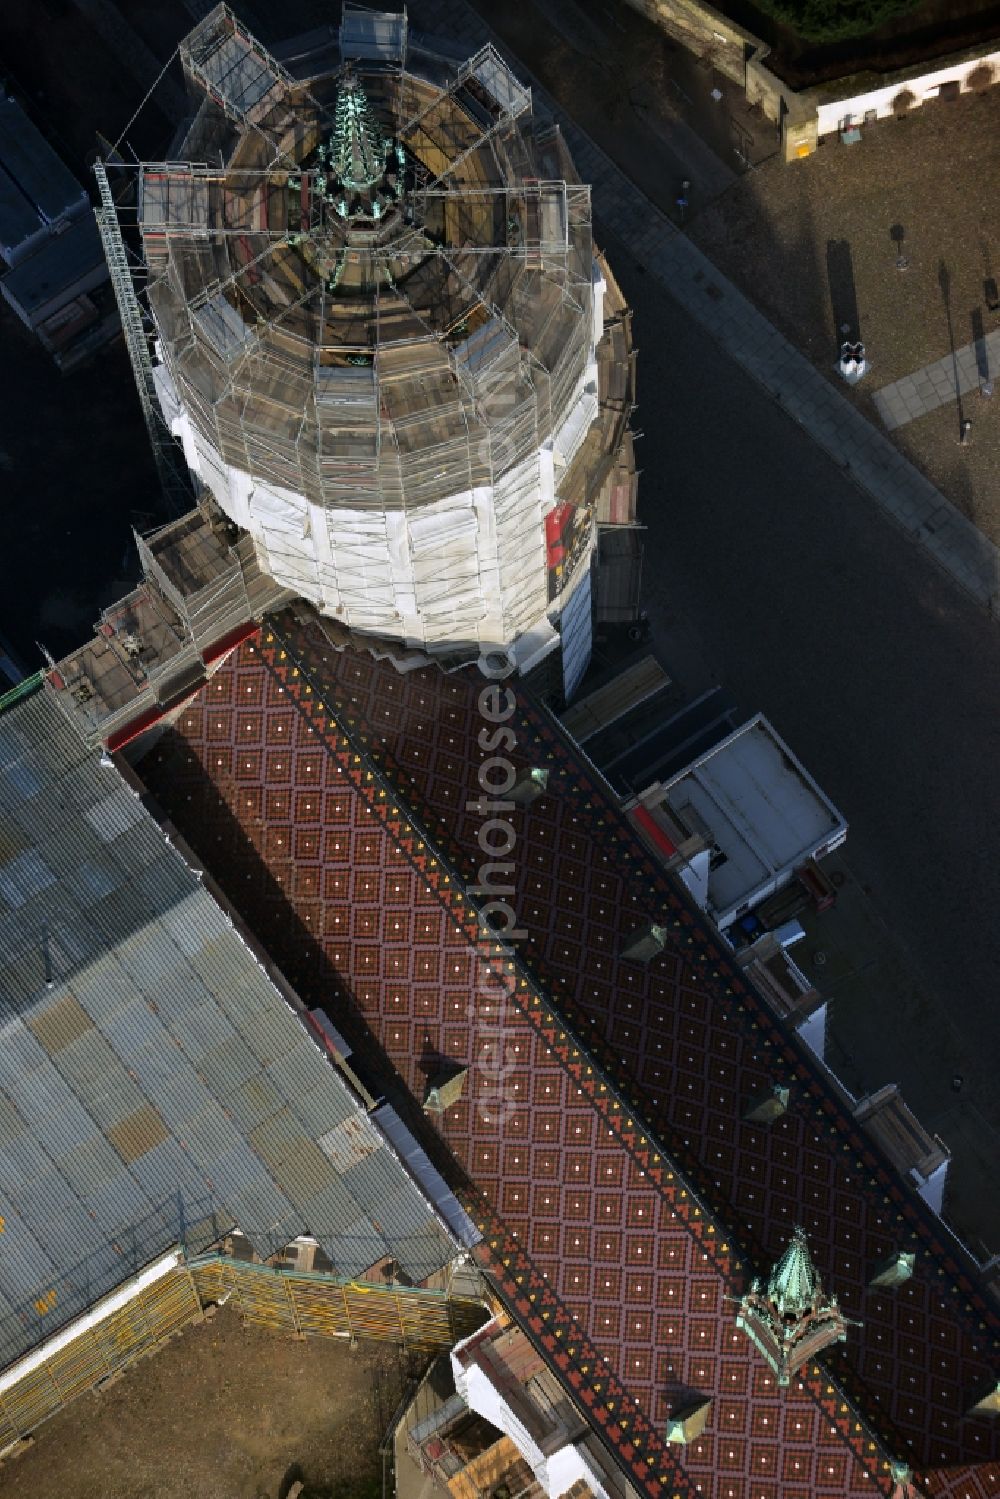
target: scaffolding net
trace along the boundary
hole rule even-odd
[[[255,537],[260,565],[354,627],[387,630],[413,642],[507,640],[536,623],[570,580],[569,559],[593,550],[598,505],[622,446],[624,422],[599,419],[609,409],[601,385],[628,406],[629,348],[606,340],[594,286],[605,287],[594,259],[589,189],[578,182],[557,131],[536,131],[529,93],[490,45],[456,66],[415,46],[404,19],[345,6],[339,62],[302,82],[266,52],[225,5],[219,5],[187,37],[180,52],[197,108],[175,160],[141,165],[135,199],[160,356],[159,397],[190,466],[229,516]],[[554,564],[545,519],[561,499],[565,504],[560,560]],[[618,381],[598,373],[598,346],[626,368]],[[586,448],[601,473],[582,473],[578,455]]]

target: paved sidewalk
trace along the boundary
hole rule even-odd
[[[798,352],[675,225],[554,102],[520,58],[510,58],[511,65],[531,81],[534,102],[560,124],[583,182],[592,184],[595,217],[601,230],[628,245],[669,294],[752,378],[759,382],[868,495],[980,604],[1000,617],[1000,551]],[[503,54],[510,54],[463,0],[410,0],[411,26],[475,46],[491,40]]]
[[[877,503],[983,606],[1000,615],[1000,551],[860,414],[643,194],[639,193],[592,141],[564,119],[562,125],[582,179],[593,183],[595,216],[644,260],[646,268],[661,280],[665,290],[717,341],[744,371],[770,391],[788,413]]]
[[[1000,328],[926,366],[915,373],[885,386],[875,393],[874,402],[887,430],[892,430],[982,388],[1000,364]]]

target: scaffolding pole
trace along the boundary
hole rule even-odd
[[[142,409],[162,490],[169,510],[173,515],[180,515],[191,507],[193,496],[179,469],[174,441],[164,424],[155,387],[148,342],[127,256],[116,209],[104,163],[98,160],[94,165],[101,203],[95,213]]]

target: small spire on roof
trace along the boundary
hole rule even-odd
[[[791,1312],[798,1316],[803,1314],[811,1305],[818,1287],[818,1278],[810,1256],[806,1235],[801,1227],[797,1227],[785,1252],[774,1268],[768,1282],[768,1295],[783,1317]]]
[[[363,192],[374,186],[384,176],[387,154],[385,138],[364,91],[353,69],[348,69],[344,76],[337,96],[333,136],[329,144],[329,163],[331,171],[349,188]]]
[[[745,1332],[777,1375],[779,1385],[787,1386],[796,1370],[833,1342],[846,1340],[846,1322],[834,1296],[825,1296],[812,1261],[804,1231],[797,1227],[791,1241],[772,1271],[765,1289],[757,1278],[739,1304],[736,1322]]]
[[[912,1480],[912,1470],[907,1462],[893,1460],[890,1464],[890,1476],[894,1484],[892,1499],[915,1499],[916,1492]]]

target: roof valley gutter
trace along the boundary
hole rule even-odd
[[[44,678],[44,671],[41,670],[26,678],[0,696],[0,714],[24,699],[32,695],[42,686]]]

